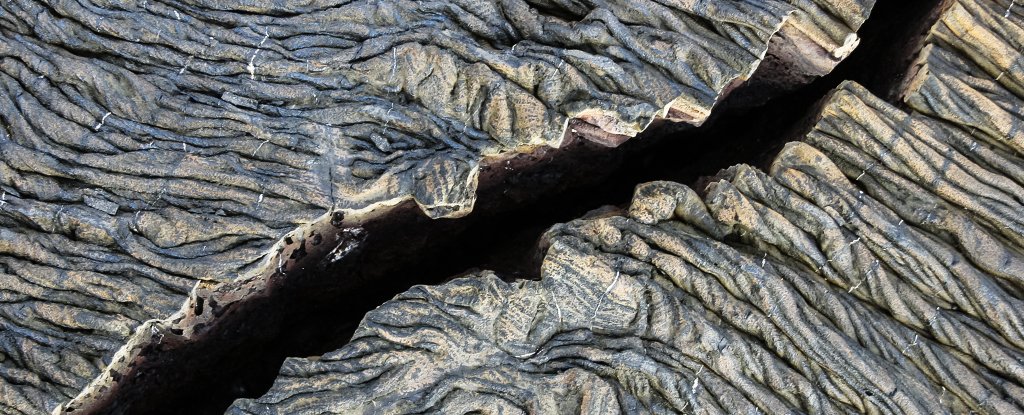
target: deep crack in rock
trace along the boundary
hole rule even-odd
[[[1009,2],[959,0],[948,3],[899,94],[907,108],[895,107],[854,82],[845,82],[827,98],[801,142],[788,143],[765,171],[749,165],[732,166],[710,181],[702,194],[671,181],[639,185],[627,212],[605,211],[551,229],[544,237],[546,252],[539,280],[504,281],[486,270],[436,286],[416,286],[367,314],[350,344],[314,359],[289,358],[270,392],[256,400],[239,400],[229,414],[322,411],[393,413],[501,411],[511,413],[705,412],[724,413],[1018,413],[1024,410],[1024,279],[1024,181],[1017,129],[1022,96],[1017,87],[1020,36],[1024,15]]]

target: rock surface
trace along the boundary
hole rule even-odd
[[[382,1],[280,3],[263,1],[211,5],[204,2],[43,2],[27,0],[0,2],[0,397],[0,413],[40,413],[76,395],[141,323],[175,313],[198,281],[226,281],[269,268],[264,256],[287,231],[322,218],[331,209],[358,209],[412,198],[432,217],[460,216],[472,207],[479,164],[486,158],[564,142],[567,120],[575,117],[591,126],[578,135],[612,145],[643,129],[655,117],[700,124],[720,96],[751,75],[771,44],[797,73],[824,74],[856,45],[856,31],[874,2],[813,0],[712,2]]]
[[[1024,409],[1024,157],[1020,143],[1021,73],[1019,69],[1022,11],[1011,2],[956,0],[937,23],[904,92],[907,111],[888,104],[854,83],[846,83],[829,98],[805,140],[786,146],[767,172],[743,164],[724,171],[700,194],[676,183],[656,182],[639,186],[628,212],[602,214],[555,227],[544,237],[547,251],[539,280],[507,282],[485,271],[435,287],[417,286],[368,314],[349,345],[319,358],[289,358],[272,390],[259,399],[237,401],[229,413],[604,413],[632,412],[783,413],[1022,413]]]

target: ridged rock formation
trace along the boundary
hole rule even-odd
[[[907,112],[888,104],[856,84],[846,83],[830,96],[804,140],[786,145],[767,172],[743,164],[721,172],[700,195],[679,183],[655,182],[639,186],[628,212],[605,214],[554,227],[545,237],[546,253],[539,280],[507,282],[486,271],[434,287],[417,286],[368,314],[349,345],[316,359],[288,359],[271,391],[259,399],[237,401],[230,413],[641,413],[1023,413],[1024,407],[1024,155],[1020,125],[1022,9],[1011,2],[956,0],[937,23],[904,91]]]
[[[77,394],[142,322],[174,314],[198,281],[226,281],[271,267],[261,259],[286,232],[323,218],[330,209],[359,209],[413,198],[432,217],[464,215],[473,205],[478,167],[488,157],[564,143],[568,119],[580,119],[578,136],[613,145],[645,128],[655,117],[700,124],[719,98],[751,75],[769,49],[795,73],[810,76],[826,73],[857,44],[856,32],[873,4],[873,0],[551,2],[518,0],[299,2],[82,2],[22,0],[0,3],[0,413],[37,413],[48,411]]]

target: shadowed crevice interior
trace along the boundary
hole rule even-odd
[[[413,202],[404,202],[385,218],[360,225],[366,236],[342,261],[289,274],[289,283],[274,287],[264,296],[252,299],[205,330],[199,339],[183,345],[154,345],[113,395],[117,398],[80,411],[88,413],[222,413],[236,398],[260,396],[269,388],[285,356],[317,356],[344,345],[365,313],[414,284],[435,284],[475,268],[492,269],[503,279],[537,278],[537,242],[543,230],[608,205],[625,208],[637,184],[654,180],[669,180],[701,187],[701,179],[737,163],[765,165],[786,142],[806,131],[816,103],[844,80],[857,81],[879,96],[888,97],[916,51],[914,46],[933,21],[938,1],[881,1],[860,31],[861,45],[834,72],[794,91],[760,102],[759,91],[746,88],[765,88],[766,82],[753,82],[772,73],[771,57],[749,86],[739,88],[724,100],[704,125],[696,128],[661,122],[619,147],[609,148],[580,139],[561,149],[542,149],[504,159],[486,161],[481,168],[479,191],[473,213],[458,219],[426,219]]]

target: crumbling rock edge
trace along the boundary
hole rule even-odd
[[[289,358],[273,388],[264,397],[237,401],[231,414],[291,413],[303,410],[361,411],[397,413],[435,411],[464,413],[496,407],[509,412],[604,413],[620,411],[754,413],[1018,413],[1024,410],[1024,206],[1023,73],[1019,70],[1024,14],[1009,1],[956,0],[935,25],[901,95],[906,111],[886,102],[856,84],[846,83],[829,96],[802,142],[787,144],[767,171],[741,164],[719,173],[702,195],[677,183],[657,182],[639,185],[628,213],[607,212],[553,228],[546,237],[547,252],[540,280],[507,282],[486,271],[437,286],[416,286],[368,314],[350,344],[315,359]]]
[[[860,42],[856,31],[867,15],[855,22],[856,26],[841,39],[829,39],[817,24],[801,10],[795,9],[785,15],[772,30],[765,48],[758,53],[745,72],[737,74],[719,91],[710,105],[705,108],[690,102],[689,96],[681,95],[669,102],[655,114],[638,123],[624,122],[616,112],[593,108],[567,117],[562,126],[561,139],[551,144],[528,144],[511,150],[483,154],[479,165],[473,167],[462,187],[472,192],[477,188],[478,174],[482,166],[497,165],[508,159],[535,151],[540,147],[561,148],[575,140],[586,140],[610,147],[615,147],[645,131],[653,124],[664,121],[700,126],[711,116],[713,110],[736,89],[741,87],[756,74],[768,78],[782,78],[787,88],[795,88],[828,73],[853,52]],[[412,199],[428,216],[435,218],[457,218],[465,216],[472,211],[475,200],[471,196],[467,202],[446,205],[428,204],[413,195],[408,195],[393,200],[378,202],[372,206],[393,206]],[[763,74],[757,73],[764,59],[769,55],[783,62],[782,68],[774,68],[772,73]],[[749,102],[737,105],[753,105],[769,98],[753,92]],[[874,0],[868,0],[863,7],[868,12],[873,6]]]
[[[214,309],[243,308],[245,302],[272,295],[293,271],[304,271],[306,267],[329,267],[323,261],[338,262],[357,248],[364,230],[358,225],[366,221],[380,220],[393,208],[413,202],[430,217],[462,217],[472,210],[475,199],[470,198],[469,203],[448,205],[426,204],[412,194],[400,198],[375,203],[362,209],[335,209],[320,218],[289,233],[270,249],[258,270],[230,282],[199,281],[177,313],[167,318],[150,320],[138,327],[128,341],[114,356],[109,366],[74,399],[56,408],[53,413],[89,413],[92,408],[101,407],[117,397],[119,379],[135,375],[132,368],[156,347],[175,348],[201,339],[202,333],[222,314],[204,311]],[[717,96],[712,107],[754,74],[765,54],[790,58],[788,69],[798,75],[793,85],[827,73],[853,50],[859,41],[855,33],[848,33],[840,43],[823,42],[820,29],[798,10],[793,10],[779,22],[765,49],[757,56],[746,73],[737,75]],[[558,148],[580,138],[608,146],[617,146],[660,120],[700,125],[712,112],[687,104],[681,96],[664,107],[659,114],[638,125],[622,124],[613,113],[588,112],[566,120]],[[499,165],[508,159],[537,149],[537,145],[526,145],[511,151],[494,154],[483,154],[482,166]],[[470,172],[463,186],[467,189],[477,189],[480,166],[476,166]],[[315,236],[332,240],[310,249],[306,244]],[[295,250],[302,250],[303,256],[295,259]],[[340,228],[338,218],[344,218]]]
[[[416,286],[368,314],[349,345],[315,359],[289,358],[272,390],[259,399],[237,401],[231,414],[265,414],[325,410],[399,413],[431,411],[469,412],[498,405],[512,411],[603,413],[658,408],[673,412],[699,408],[728,413],[787,412],[1012,413],[1024,409],[1024,316],[1021,312],[1024,260],[1022,153],[996,155],[994,137],[972,142],[952,126],[900,111],[849,82],[833,93],[806,141],[787,144],[767,173],[743,164],[724,171],[703,196],[677,183],[656,182],[639,185],[628,213],[609,212],[555,227],[545,237],[547,252],[540,280],[506,282],[485,271],[438,286]],[[993,204],[962,198],[960,190],[987,194]],[[931,176],[952,159],[947,175]]]

